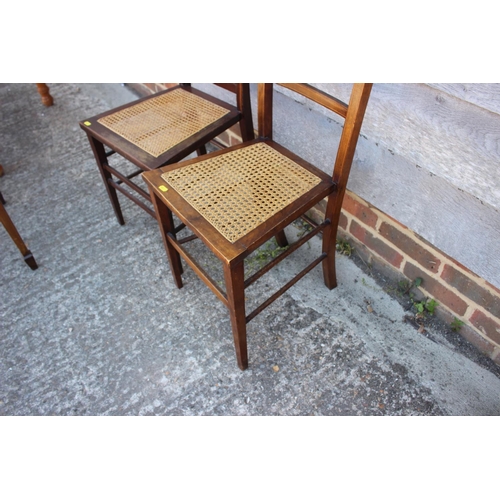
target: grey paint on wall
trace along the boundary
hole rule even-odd
[[[500,84],[479,84],[475,92],[472,84],[375,84],[366,113],[348,187],[353,192],[403,224],[495,286],[500,287],[500,115]],[[313,105],[301,97],[280,89],[275,98],[275,139],[325,171],[331,171],[336,147],[342,130],[342,120],[333,113]],[[326,92],[348,100],[351,84],[314,84]],[[254,112],[257,107],[254,91]]]

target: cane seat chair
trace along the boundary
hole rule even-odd
[[[341,115],[345,120],[334,164],[333,175],[328,175],[272,140],[273,84],[258,84],[258,122],[259,137],[246,143],[144,174],[157,212],[160,229],[176,285],[182,287],[180,255],[227,307],[230,315],[238,365],[243,370],[248,367],[246,324],[318,264],[322,262],[325,285],[330,289],[336,286],[335,254],[337,229],[342,203],[355,150],[372,84],[354,84],[348,105],[307,84],[280,84]],[[245,289],[319,232],[323,234],[321,254],[296,276],[254,310],[247,314],[245,307]],[[274,236],[282,247],[288,243],[283,228],[303,216],[314,227],[309,233],[292,243],[277,257],[247,279],[244,273],[244,259]],[[184,244],[190,237],[179,239],[175,232],[172,213],[176,215],[214,254],[221,261],[224,273],[225,291],[208,274],[186,249]],[[327,205],[324,222],[317,224],[307,216],[307,212],[326,197]]]
[[[124,220],[117,193],[119,191],[154,217],[156,216],[151,206],[147,188],[132,180],[143,172],[154,170],[165,165],[180,161],[196,151],[199,155],[206,154],[206,145],[223,132],[239,122],[241,131],[242,139],[246,141],[254,138],[250,100],[249,83],[241,84],[214,84],[236,94],[236,106],[227,103],[187,84],[181,84],[150,96],[132,102],[81,121],[79,126],[86,132],[112,206],[119,223],[123,226]],[[113,162],[112,166],[108,158],[115,153],[127,160],[125,165],[120,161]]]

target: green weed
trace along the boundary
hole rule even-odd
[[[412,297],[412,302],[418,316],[423,317],[427,313],[433,315],[437,306],[440,305],[433,299],[426,299],[419,301],[414,301]]]
[[[274,240],[270,240],[263,246],[258,249],[246,260],[246,264],[245,277],[247,277],[255,271],[271,260],[278,256],[288,248],[288,246],[282,247],[277,246]]]
[[[354,250],[354,249],[350,244],[350,243],[345,240],[339,239],[337,239],[336,244],[336,249],[340,254],[345,255],[349,257],[351,256]]]
[[[454,318],[450,325],[451,329],[455,332],[458,332],[465,323],[457,318],[458,317],[454,317]]]

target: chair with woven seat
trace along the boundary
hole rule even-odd
[[[150,205],[150,197],[148,191],[132,180],[144,171],[151,171],[168,164],[177,162],[196,152],[200,155],[206,154],[206,145],[223,132],[239,122],[243,141],[254,139],[249,84],[239,84],[214,84],[236,94],[236,107],[195,88],[188,84],[182,84],[81,121],[79,126],[86,132],[111,203],[119,223],[123,226],[124,220],[117,193],[118,190],[155,218],[155,214]],[[126,166],[117,163],[111,166],[108,158],[115,152],[139,169],[129,173]]]
[[[280,84],[340,115],[345,119],[332,174],[327,174],[273,141],[273,84],[258,84],[258,138],[240,145],[143,174],[149,188],[157,212],[160,229],[176,285],[182,287],[180,255],[228,308],[230,315],[238,365],[243,370],[248,367],[246,324],[318,264],[322,262],[325,285],[330,289],[336,287],[335,253],[337,228],[343,199],[352,162],[372,84],[354,84],[348,105],[307,84]],[[285,285],[249,314],[245,310],[245,289],[321,231],[322,233],[322,253]],[[274,259],[247,279],[244,273],[244,259],[271,238],[276,237],[280,245],[287,244],[284,230],[287,226],[303,216],[313,229],[291,244]],[[221,262],[224,272],[225,292],[218,284],[200,265],[186,249],[184,243],[192,237],[180,239],[175,231],[172,214],[179,218],[213,253]],[[316,223],[307,216],[307,212],[326,197],[327,205],[324,222]]]

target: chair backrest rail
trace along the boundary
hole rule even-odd
[[[346,184],[353,158],[364,114],[370,95],[372,84],[362,83],[354,83],[348,105],[318,89],[304,83],[277,84],[295,92],[343,116],[345,120],[333,169],[332,176],[342,194]],[[273,83],[258,84],[258,127],[259,137],[272,140],[273,130]]]
[[[297,83],[278,83],[278,85],[293,91],[307,98],[312,100],[321,105],[345,118],[347,114],[348,107],[346,103],[308,84],[304,83],[299,84]]]

